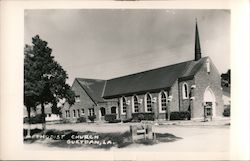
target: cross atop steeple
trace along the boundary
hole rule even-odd
[[[195,35],[195,61],[199,60],[201,57],[201,51],[200,44],[199,35],[197,22],[197,18],[194,20],[196,20],[196,24]]]

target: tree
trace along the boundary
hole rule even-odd
[[[40,39],[39,35],[34,36],[32,39],[32,46],[25,45],[24,53],[25,57],[24,64],[24,103],[28,110],[31,106],[35,106],[40,103],[41,107],[41,111],[43,122],[43,129],[45,129],[45,108],[44,110],[45,104],[50,103],[54,105],[61,99],[66,98],[69,104],[74,104],[74,92],[70,88],[70,86],[65,82],[68,77],[66,72],[59,63],[56,62],[51,54],[53,50],[47,46],[47,42]]]
[[[231,85],[231,70],[229,69],[226,73],[222,73],[221,76],[221,83],[222,87],[230,87]]]

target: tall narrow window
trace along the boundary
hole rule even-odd
[[[146,94],[146,111],[148,112],[152,112],[152,99],[150,94]]]
[[[126,100],[125,97],[122,97],[122,113],[125,114],[126,114],[127,108]]]
[[[183,95],[183,99],[187,99],[188,97],[188,87],[187,83],[183,83],[182,90]]]
[[[81,116],[80,109],[77,109],[78,117],[80,117]]]
[[[68,117],[68,110],[65,110],[65,117]]]
[[[70,117],[70,110],[66,110],[66,113],[67,117]]]
[[[133,96],[133,98],[134,102],[133,100],[134,105],[133,103],[134,108],[134,112],[137,113],[139,112],[139,108],[138,97],[137,96]]]
[[[167,107],[167,97],[165,93],[166,92],[161,92],[161,111],[166,111]]]
[[[76,110],[73,110],[73,117],[76,117]]]
[[[90,116],[94,116],[95,115],[94,112],[94,108],[90,108],[88,109],[89,115]]]

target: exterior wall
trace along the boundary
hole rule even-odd
[[[218,71],[212,62],[210,58],[206,58],[209,59],[210,59],[210,71],[208,74],[206,63],[204,63],[200,70],[199,70],[195,76],[195,83],[196,87],[194,90],[194,92],[195,100],[193,101],[192,118],[203,118],[204,116],[204,108],[203,104],[204,98],[204,93],[207,87],[210,87],[213,92],[215,96],[216,104],[216,116],[214,117],[222,117],[223,111],[223,105],[222,94],[221,81],[220,75]]]
[[[191,107],[191,105],[192,101],[190,100],[193,88],[192,90],[191,87],[193,84],[194,86],[194,80],[192,79],[193,80],[189,80],[179,81],[178,88],[179,86],[179,92],[178,90],[179,95],[180,111],[188,111]],[[185,82],[188,86],[188,98],[184,98],[183,95],[183,85]]]
[[[173,96],[172,97],[172,100],[170,102],[170,112],[177,111],[181,110],[179,108],[179,91],[178,82],[177,80],[171,88],[169,95]]]
[[[80,110],[81,113],[80,114],[81,117],[86,117],[87,121],[89,116],[88,109],[90,108],[94,108],[94,112],[98,120],[99,116],[99,109],[95,104],[93,101],[88,95],[82,88],[79,83],[75,80],[72,86],[72,90],[75,92],[76,96],[80,96],[80,102],[75,102],[75,104],[71,106],[68,106],[70,105],[66,103],[63,108],[62,112],[62,116],[64,120],[67,120],[71,122],[76,122],[78,117],[79,117],[77,112],[76,117],[73,117],[73,110]],[[70,114],[70,117],[66,117],[66,110],[69,110]],[[82,109],[84,109],[84,113],[82,113]]]
[[[116,99],[107,99],[106,112],[106,114],[111,114],[111,109],[112,107],[116,107],[116,111],[117,117],[118,119],[120,114],[119,113],[118,99],[114,98]]]

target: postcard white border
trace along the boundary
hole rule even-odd
[[[192,0],[153,1],[76,1],[62,1],[58,0],[48,1],[23,1],[8,0],[0,2],[0,16],[1,24],[0,36],[1,40],[0,53],[0,100],[0,159],[27,159],[78,160],[134,160],[179,160],[183,159],[208,160],[249,159],[249,90],[249,28],[249,2],[246,0],[218,0],[214,1],[208,0]],[[232,113],[231,136],[231,149],[230,154],[226,153],[178,153],[144,152],[135,152],[97,151],[69,151],[65,150],[61,151],[52,151],[26,150],[23,148],[22,133],[22,121],[23,103],[23,55],[24,27],[24,9],[67,9],[69,8],[73,9],[86,8],[98,9],[101,8],[120,8],[161,9],[165,8],[176,9],[231,9],[231,55],[232,77]]]

